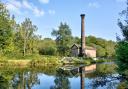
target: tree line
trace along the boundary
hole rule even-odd
[[[72,34],[70,27],[65,23],[60,23],[59,30],[55,29],[53,30],[51,34],[53,34],[51,35],[56,37],[56,39],[55,40],[49,39],[51,38],[46,38],[41,41],[40,47],[41,49],[40,48],[40,53],[44,55],[55,55],[66,56],[70,56],[71,52],[71,48],[73,44],[77,44],[80,45],[81,39],[82,38],[77,37],[73,37]],[[94,36],[89,36],[85,38],[86,40],[86,45],[92,47],[96,48],[97,53],[97,57],[104,58],[114,58],[115,56],[115,50],[116,42],[115,42],[111,40],[107,40],[100,38],[98,38]],[[48,44],[50,45],[47,45]]]
[[[19,56],[23,56],[37,54],[44,55],[63,56],[70,56],[71,52],[71,47],[74,43],[79,44],[80,44],[80,38],[78,37],[74,37],[73,38],[71,29],[67,23],[63,23],[61,22],[58,28],[59,29],[53,29],[53,31],[51,33],[52,36],[55,37],[55,40],[54,40],[50,38],[46,38],[42,39],[40,35],[35,34],[35,33],[38,29],[38,27],[32,23],[31,19],[30,18],[26,18],[24,21],[19,24],[16,22],[15,17],[14,15],[10,16],[10,14],[8,10],[6,8],[5,4],[4,4],[0,2],[0,55],[10,55],[14,56],[18,55]],[[110,41],[100,38],[97,38],[93,36],[90,36],[86,37],[86,45],[94,47],[97,49],[97,56],[100,57],[114,57],[115,55],[115,47],[116,43],[110,40]]]
[[[32,21],[28,18],[25,19],[21,24],[17,24],[16,20],[15,22],[15,17],[14,15],[10,16],[10,14],[8,10],[7,10],[5,5],[4,4],[0,2],[0,54],[14,54],[14,55],[18,53],[24,56],[27,54],[32,54],[36,52],[37,51],[36,47],[37,49],[37,44],[40,38],[40,36],[35,34],[35,33],[37,30],[38,29],[36,25],[33,25]]]

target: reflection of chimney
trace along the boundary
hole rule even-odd
[[[85,55],[85,28],[84,24],[86,24],[84,22],[85,14],[81,14],[80,17],[81,15],[81,56]]]
[[[79,68],[80,72],[80,77],[81,89],[85,89],[85,80],[84,82],[85,74],[85,68],[83,67],[81,67]]]

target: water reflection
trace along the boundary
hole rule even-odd
[[[40,84],[40,80],[39,80],[36,72],[30,71],[32,72],[24,72],[18,73],[15,75],[14,76],[12,79],[12,87],[15,89],[30,89],[35,85],[39,85]]]
[[[57,76],[55,80],[54,79],[55,85],[50,88],[52,89],[72,89],[70,87],[70,83],[68,79],[70,77],[74,77],[72,76],[79,75],[76,77],[80,76],[80,89],[85,89],[85,74],[88,73],[94,72],[96,69],[96,64],[94,64],[89,66],[81,65],[76,65],[78,66],[74,65],[65,65],[61,67],[57,70],[57,75],[55,76]]]
[[[79,66],[75,66],[70,67],[66,65],[66,66],[65,70],[64,68],[58,66],[54,66],[34,68],[0,68],[0,89],[116,89],[117,86],[120,81],[121,81],[119,76],[114,70],[116,66],[115,64],[94,64],[96,65],[84,66],[77,67]],[[66,70],[66,67],[67,68],[69,69]]]
[[[69,79],[68,78],[70,75],[69,71],[64,71],[60,69],[58,70],[57,71],[56,76],[54,81],[55,85],[53,87],[52,85],[50,89],[71,89]]]
[[[80,67],[80,69],[79,67],[80,71],[79,74],[80,72],[80,77],[81,89],[85,89],[85,84],[84,86],[85,82],[85,79],[84,81],[85,75],[85,67]]]
[[[9,87],[9,83],[7,79],[3,76],[0,76],[0,89],[7,89]]]

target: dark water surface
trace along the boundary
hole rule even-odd
[[[95,64],[88,66],[83,67],[81,68],[75,69],[74,66],[66,66],[68,65],[62,66],[50,66],[31,68],[0,68],[0,89],[116,89],[117,85],[121,82],[120,81],[118,78],[119,75],[115,72],[114,67],[115,69],[116,65],[112,63],[106,63],[104,64]],[[79,67],[78,65],[76,68]]]

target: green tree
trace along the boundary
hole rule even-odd
[[[21,27],[20,25],[19,29],[18,33],[17,33],[19,37],[18,38],[22,40],[20,40],[21,42],[19,43],[23,43],[21,45],[23,50],[23,54],[25,57],[27,51],[29,53],[33,52],[33,48],[35,47],[32,47],[36,45],[33,45],[37,43],[33,41],[36,41],[38,38],[39,37],[35,35],[34,32],[37,31],[37,27],[31,23],[33,22],[28,18],[27,17],[23,23],[21,23]]]
[[[96,47],[97,51],[96,52],[97,57],[105,57],[106,52],[104,48],[98,45]]]
[[[73,43],[80,44],[81,43],[81,39],[78,37],[73,37],[73,40],[72,45]]]
[[[127,7],[125,11],[124,9],[121,13],[122,17],[123,15],[125,19],[121,20],[121,19],[118,20],[118,24],[121,30],[122,34],[124,38],[119,40],[118,41],[117,47],[116,50],[117,61],[116,62],[118,66],[118,72],[123,76],[126,78],[127,81],[128,79],[128,0],[127,1]],[[128,85],[128,80],[127,82]],[[127,87],[128,89],[128,86]]]
[[[117,62],[116,62],[118,66],[118,71],[119,73],[124,75],[127,76],[128,79],[128,42],[124,41],[120,41],[122,42],[118,42],[117,48],[116,51],[117,58]]]
[[[110,57],[108,58],[112,57],[115,57],[115,49],[116,43],[112,41],[107,41],[105,47],[106,53],[106,57]]]
[[[10,18],[10,16],[8,10],[7,10],[5,5],[4,4],[0,2],[0,53],[7,53],[13,51],[13,39],[12,26],[12,22]]]
[[[111,58],[115,57],[115,48],[116,42],[110,40],[106,40],[101,38],[97,38],[93,36],[89,36],[87,37],[86,38],[86,45],[89,46],[96,48],[97,53],[97,57],[107,57]]]
[[[53,30],[51,34],[56,37],[56,40],[57,50],[59,54],[59,55],[64,56],[70,55],[69,54],[71,45],[72,35],[70,27],[65,23],[60,23],[59,29],[57,30]]]
[[[39,42],[39,53],[42,55],[56,55],[57,48],[56,47],[56,42],[53,40],[49,38],[45,38]]]
[[[87,36],[89,37],[85,37],[87,38],[85,39],[87,44],[90,45],[88,44],[92,43],[96,44],[96,37],[92,36]]]

